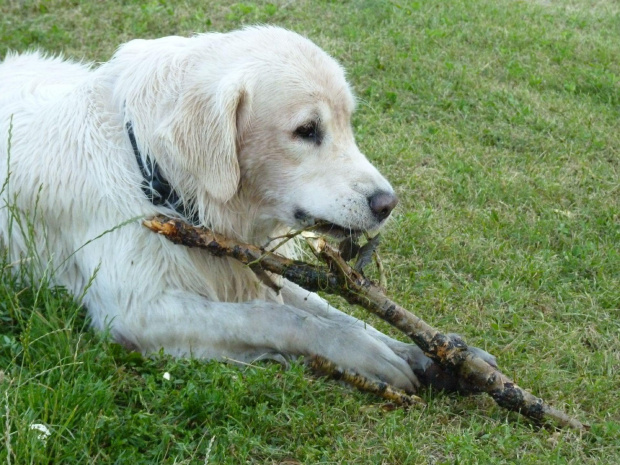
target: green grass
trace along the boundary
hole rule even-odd
[[[360,147],[393,182],[402,200],[381,245],[393,298],[441,329],[462,333],[471,342],[497,355],[502,369],[522,385],[593,426],[589,435],[535,429],[520,417],[497,408],[487,396],[465,397],[424,392],[429,407],[407,411],[387,409],[379,399],[309,376],[299,365],[286,372],[271,364],[239,369],[216,363],[137,357],[87,329],[83,309],[62,291],[27,285],[3,265],[0,279],[0,463],[248,463],[620,464],[620,25],[620,5],[613,1],[572,0],[561,2],[499,0],[361,1],[186,2],[6,1],[0,3],[0,54],[35,47],[77,58],[105,61],[125,40],[211,30],[223,31],[254,23],[275,23],[308,35],[344,64],[361,103],[354,120]],[[32,423],[45,423],[53,432],[45,444],[29,429]]]

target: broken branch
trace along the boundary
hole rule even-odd
[[[329,360],[320,356],[316,355],[312,357],[310,365],[313,371],[320,374],[324,374],[336,380],[342,381],[357,388],[362,391],[372,393],[396,404],[406,407],[417,405],[427,405],[419,396],[411,395],[384,382],[374,381],[350,370],[342,369]]]
[[[402,331],[409,337],[433,360],[442,367],[454,372],[465,385],[489,394],[499,405],[512,411],[518,412],[537,422],[544,422],[585,431],[588,426],[549,405],[539,398],[526,391],[497,369],[478,356],[460,338],[443,334],[387,297],[378,286],[350,266],[340,255],[337,250],[321,239],[314,242],[315,254],[328,265],[328,269],[285,257],[248,244],[239,243],[205,228],[191,226],[181,221],[164,217],[157,217],[146,221],[144,225],[175,243],[187,246],[204,248],[214,255],[232,257],[249,266],[256,271],[260,270],[276,273],[310,291],[322,291],[342,296],[350,303],[360,305]]]

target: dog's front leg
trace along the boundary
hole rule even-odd
[[[358,326],[387,345],[402,356],[412,344],[408,344],[394,339],[379,331],[365,322],[338,310],[331,305],[317,294],[306,290],[295,284],[285,279],[281,292],[284,303],[307,311],[316,315],[342,322],[344,324]],[[411,359],[411,356],[407,357],[402,357],[406,359]],[[419,353],[423,355],[420,349]]]
[[[417,384],[417,379],[408,363],[383,342],[369,333],[362,324],[353,319],[332,318],[328,315],[319,315],[293,306],[261,301],[237,303],[211,302],[199,296],[182,292],[172,292],[160,296],[153,304],[139,308],[114,320],[112,331],[118,338],[132,343],[146,354],[161,350],[176,356],[191,356],[196,358],[227,360],[249,363],[257,359],[320,355],[345,368],[353,370],[369,378],[385,381],[406,391],[413,391]]]

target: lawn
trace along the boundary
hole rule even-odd
[[[344,1],[275,0],[271,2],[137,1],[0,0],[0,54],[37,47],[73,58],[106,62],[119,44],[131,39],[230,30],[247,24],[268,23],[284,26],[310,37],[344,65],[360,102],[353,122],[359,146],[394,184],[401,201],[385,232],[381,252],[389,277],[389,296],[440,329],[462,333],[469,342],[497,355],[501,369],[527,389],[592,426],[589,434],[542,429],[498,407],[488,396],[465,397],[423,390],[426,408],[394,409],[380,399],[313,376],[299,364],[286,371],[271,363],[239,369],[225,364],[172,359],[163,355],[148,359],[129,353],[89,329],[84,309],[61,289],[48,290],[44,283],[28,285],[28,268],[15,275],[6,260],[0,264],[0,464],[69,463],[191,464],[195,463],[552,464],[619,464],[620,455],[620,4],[614,0],[518,1],[514,0]],[[391,332],[385,324],[337,301],[339,306]],[[45,424],[51,433],[45,441],[32,424]]]

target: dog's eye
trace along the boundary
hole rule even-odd
[[[294,135],[306,141],[312,142],[318,145],[321,143],[322,135],[320,131],[319,124],[317,121],[312,121],[310,122],[298,127],[294,132]]]

